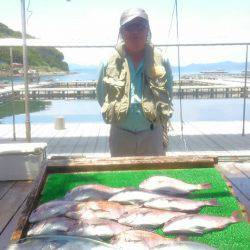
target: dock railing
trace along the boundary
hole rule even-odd
[[[242,135],[245,136],[245,129],[246,107],[246,99],[248,95],[247,86],[248,59],[248,47],[250,44],[250,42],[233,42],[231,43],[186,43],[164,44],[155,44],[155,47],[163,48],[174,47],[180,48],[181,47],[186,47],[221,46],[241,46],[245,49],[246,53],[245,60],[245,69],[244,82],[244,86],[242,86],[243,90],[243,106],[242,129]],[[96,45],[92,44],[92,45],[76,43],[72,42],[68,43],[58,42],[49,42],[43,41],[36,39],[26,39],[26,47],[45,47],[68,48],[86,48],[90,49],[97,48],[114,48],[116,45],[100,45],[96,44]],[[5,38],[0,40],[0,47],[8,47],[10,48],[23,46],[23,42],[22,39],[15,39]],[[182,99],[182,92],[181,85],[179,85],[179,98]],[[180,67],[179,70],[180,73]]]

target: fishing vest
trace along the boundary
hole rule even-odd
[[[159,124],[163,124],[171,118],[172,110],[171,100],[166,85],[167,73],[164,66],[162,56],[156,51],[152,45],[148,45],[145,47],[144,62],[144,66],[142,76],[142,100],[141,104],[143,112],[146,118],[153,123]],[[127,115],[130,104],[130,74],[128,62],[125,55],[124,45],[117,49],[116,53],[109,60],[103,74],[103,79],[105,98],[101,109],[103,117],[106,123],[113,124],[121,122]]]

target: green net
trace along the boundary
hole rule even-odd
[[[214,168],[200,168],[198,169],[151,170],[135,171],[117,171],[113,172],[109,171],[101,172],[76,173],[62,174],[50,174],[47,179],[40,198],[40,204],[55,199],[63,198],[66,192],[79,185],[88,184],[101,184],[116,187],[137,187],[142,181],[151,176],[158,175],[165,175],[183,180],[189,183],[212,183],[212,189],[194,192],[188,196],[189,198],[199,200],[207,200],[215,198],[221,206],[215,207],[205,207],[201,209],[200,213],[205,214],[221,216],[230,216],[235,211],[240,209],[239,205],[235,197],[230,192],[225,182],[219,172]],[[250,225],[245,221],[243,221],[229,226],[221,231],[215,231],[199,236],[195,236],[189,237],[190,240],[202,242],[219,249],[250,249]],[[159,228],[156,232],[167,237],[174,237],[170,235],[165,235]]]

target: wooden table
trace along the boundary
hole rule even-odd
[[[6,181],[4,182],[0,182],[0,249],[5,249],[6,245],[7,245],[12,233],[15,228],[21,213],[24,207],[24,203],[28,195],[32,188],[32,181]],[[239,162],[233,161],[228,162],[222,161],[224,162],[219,161],[219,168],[231,184],[236,195],[241,203],[245,205],[247,209],[249,214],[250,208],[250,162]]]

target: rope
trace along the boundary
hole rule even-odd
[[[182,102],[181,84],[180,77],[180,56],[179,41],[179,37],[178,20],[178,13],[177,0],[175,0],[175,4],[176,22],[176,26],[177,44],[178,44],[177,46],[178,64],[178,74],[179,92],[179,99],[180,113],[181,131],[181,139],[183,140],[185,149],[187,152],[187,144],[183,134],[183,126],[184,122],[183,119]]]
[[[172,24],[175,11],[176,6],[174,2],[174,4],[172,12],[170,24],[168,32],[168,37],[166,38],[169,38],[172,27]]]
[[[169,26],[167,40],[168,40],[172,29],[173,19],[175,11],[175,2],[174,4],[171,16],[170,24]],[[164,57],[165,58],[167,54],[167,52],[168,46],[164,47],[158,47],[158,48],[161,52]]]
[[[28,24],[31,17],[33,13],[30,9],[30,0],[28,2],[28,4],[26,10],[28,15],[26,21],[27,25]]]

